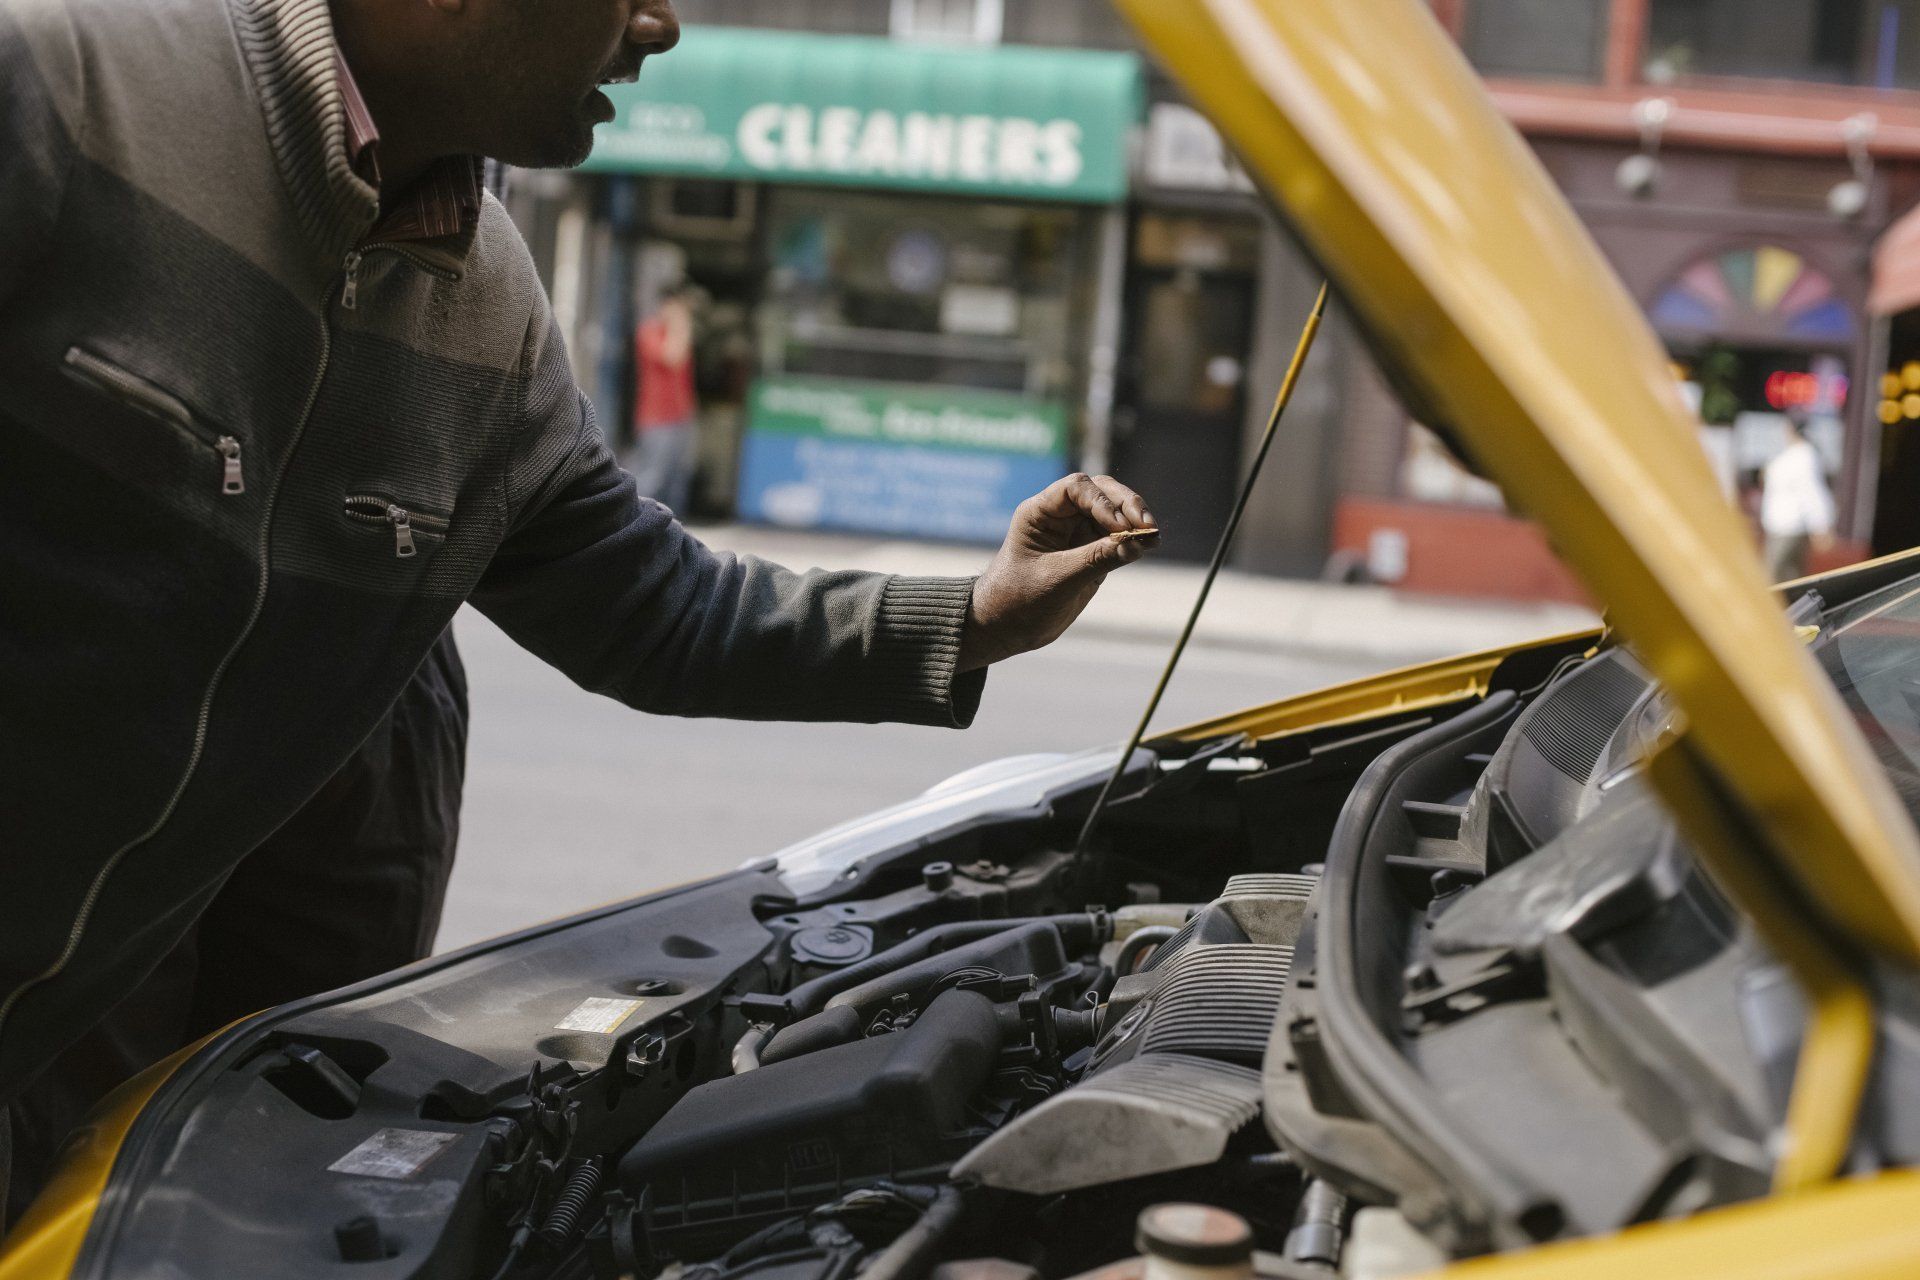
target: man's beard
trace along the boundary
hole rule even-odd
[[[593,124],[582,115],[570,121],[557,121],[551,126],[540,130],[524,140],[525,153],[523,157],[502,156],[494,157],[517,167],[532,169],[571,169],[584,162],[591,152],[595,141]]]
[[[510,80],[500,74],[500,68],[523,67],[522,54],[541,39],[541,23],[528,21],[525,32],[499,32],[497,47],[474,61],[472,84],[493,86],[484,94],[487,110],[503,114],[492,158],[515,167],[531,169],[560,169],[576,167],[586,159],[593,149],[595,119],[590,104],[599,76],[574,99],[561,103],[550,84],[539,83],[526,71]]]

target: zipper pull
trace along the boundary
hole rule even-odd
[[[345,280],[341,296],[341,307],[346,310],[353,310],[357,308],[357,294],[358,286],[357,273],[362,260],[362,254],[357,250],[348,252],[344,261]]]
[[[222,491],[223,495],[236,495],[244,493],[245,487],[242,466],[242,450],[239,441],[231,436],[221,436],[216,443],[216,448],[223,458]]]
[[[389,505],[387,515],[395,533],[395,553],[397,558],[408,558],[416,555],[417,550],[410,521],[410,512],[397,505]]]

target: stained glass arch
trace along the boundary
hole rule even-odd
[[[1822,343],[1852,342],[1856,331],[1853,311],[1839,295],[1831,278],[1795,251],[1775,244],[1726,249],[1698,259],[1683,270],[1656,296],[1648,315],[1661,329],[1716,334],[1748,334],[1771,331],[1783,338]]]

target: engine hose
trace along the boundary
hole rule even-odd
[[[1104,913],[1078,913],[1065,915],[961,921],[931,927],[869,958],[800,985],[788,992],[784,1003],[795,1019],[818,1012],[832,997],[930,955],[1026,925],[1045,923],[1056,927],[1071,950],[1104,942],[1112,928],[1111,918]]]
[[[786,1005],[796,1019],[818,1012],[832,996],[903,965],[957,945],[993,935],[1029,922],[1028,918],[956,921],[932,927],[866,959],[794,987],[787,994]]]
[[[730,1064],[734,1075],[742,1074],[761,1066],[761,1052],[775,1035],[776,1029],[772,1023],[757,1023],[752,1025],[736,1044],[731,1056]]]
[[[1077,973],[1081,968],[1069,958],[1096,950],[1105,940],[1095,922],[1106,918],[1080,915],[1038,919],[912,962],[837,993],[828,1001],[827,1008],[853,1006],[869,1014],[901,994],[923,995],[954,970],[979,966],[1012,976]]]
[[[786,1024],[794,1027],[818,1015],[825,1002],[841,991],[854,988],[951,946],[961,947],[1033,922],[1029,918],[955,922],[933,927],[862,962],[795,987],[784,998],[794,1020]],[[762,1053],[769,1047],[780,1028],[771,1022],[753,1023],[736,1044],[731,1055],[732,1073],[739,1075],[762,1066]]]
[[[571,1172],[536,1235],[541,1244],[551,1251],[557,1251],[565,1247],[579,1228],[583,1214],[598,1190],[601,1178],[601,1167],[596,1159],[587,1159],[579,1162]]]
[[[1177,935],[1180,931],[1178,927],[1167,925],[1151,925],[1139,928],[1129,935],[1122,944],[1114,965],[1114,972],[1122,978],[1133,973],[1133,966],[1147,950],[1163,944]]]
[[[1055,931],[1068,954],[1095,950],[1112,936],[1113,918],[1103,911],[1050,916],[964,921],[935,926],[863,961],[792,988],[783,1000],[793,1025],[820,1013],[828,1001],[845,992],[855,991],[937,954],[964,949],[1022,928],[1047,927]],[[735,1045],[730,1058],[733,1074],[743,1074],[762,1065],[762,1055],[780,1029],[772,1022],[758,1022],[750,1026]]]
[[[934,1201],[914,1224],[905,1231],[868,1265],[858,1273],[858,1280],[918,1280],[926,1272],[936,1250],[958,1222],[964,1204],[959,1191],[950,1184],[938,1188]]]

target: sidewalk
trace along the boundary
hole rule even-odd
[[[1521,604],[1409,595],[1378,586],[1347,586],[1229,572],[1220,575],[1194,633],[1194,646],[1349,659],[1386,668],[1580,628],[1596,621],[1592,611],[1560,603]],[[711,547],[764,557],[796,569],[818,566],[908,574],[962,576],[979,572],[991,557],[988,549],[724,524],[695,526],[692,531]],[[1159,563],[1150,559],[1112,574],[1076,626],[1074,633],[1171,645],[1192,606],[1204,575],[1204,565]]]

